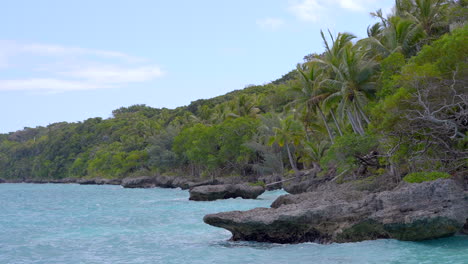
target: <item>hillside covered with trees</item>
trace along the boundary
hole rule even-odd
[[[252,86],[210,99],[194,101],[190,105],[173,109],[160,109],[137,105],[114,110],[110,119],[92,118],[76,123],[56,123],[45,127],[27,128],[23,130],[0,135],[0,179],[60,179],[70,177],[86,177],[121,178],[129,176],[160,174],[193,177],[216,177],[236,175],[251,179],[264,175],[276,174],[281,175],[297,173],[301,170],[314,170],[320,175],[331,174],[335,176],[353,179],[380,176],[396,181],[409,174],[423,178],[429,175],[464,177],[468,174],[468,26],[466,22],[468,15],[467,1],[429,0],[396,0],[393,14],[386,16],[379,10],[372,14],[378,22],[368,27],[368,37],[359,40],[351,33],[332,34],[326,31],[320,32],[325,49],[321,54],[309,54],[295,69],[277,80],[265,85]]]

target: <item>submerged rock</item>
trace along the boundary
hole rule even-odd
[[[289,195],[283,196],[273,203],[271,208],[258,208],[247,211],[235,211],[206,215],[204,219],[205,223],[229,230],[232,234],[232,240],[239,240],[282,243],[316,242],[320,243],[341,242],[350,242],[382,238],[390,238],[415,241],[443,237],[453,235],[462,228],[468,216],[468,202],[464,197],[462,189],[452,180],[439,180],[418,184],[406,184],[392,191],[386,191],[376,194],[340,193],[313,192],[296,195]]]
[[[199,201],[211,201],[219,199],[224,199],[235,198],[240,197],[246,199],[255,199],[265,191],[264,187],[258,186],[251,186],[247,184],[227,184],[223,185],[206,185],[195,187],[190,190],[190,200]]]

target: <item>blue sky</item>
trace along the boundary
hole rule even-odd
[[[111,117],[111,110],[140,103],[159,108],[164,107],[172,108],[185,105],[197,99],[213,97],[252,84],[263,84],[275,80],[292,69],[306,54],[324,51],[319,31],[329,29],[335,33],[346,31],[363,38],[368,25],[376,22],[368,13],[380,8],[389,13],[394,0],[240,0],[230,1],[208,0],[183,0],[173,1],[151,0],[83,0],[77,1],[47,0],[35,1],[16,0],[3,2],[0,14],[0,134],[28,127],[45,126],[52,123],[63,121],[71,122],[84,120],[91,117]]]

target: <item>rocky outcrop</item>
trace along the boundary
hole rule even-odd
[[[258,181],[264,182],[266,186],[266,190],[275,190],[283,188],[283,185],[282,181],[283,179],[281,175],[269,175],[267,176],[263,176],[258,178]]]
[[[80,184],[81,185],[119,185],[121,184],[121,180],[119,179],[113,179],[99,178],[95,178],[93,179],[81,179],[76,182]]]
[[[156,177],[146,176],[141,176],[143,177],[128,178],[124,178],[121,183],[121,185],[125,188],[153,188],[157,186],[157,181]]]
[[[189,189],[192,189],[196,187],[208,185],[218,185],[222,183],[215,179],[213,180],[207,180],[203,181],[189,182]]]
[[[387,191],[369,194],[356,192],[343,193],[323,192],[313,192],[296,195],[283,196],[273,203],[271,208],[258,208],[247,211],[236,211],[206,215],[203,220],[208,224],[226,229],[232,232],[232,240],[239,240],[284,243],[316,242],[320,243],[341,242],[349,242],[383,238],[392,238],[402,240],[425,240],[453,235],[462,228],[468,216],[468,200],[464,199],[463,190],[452,180],[438,180],[419,184],[405,184],[392,191]]]
[[[468,235],[468,218],[467,218],[463,227],[460,231],[462,234]]]
[[[218,183],[212,180],[200,182],[192,182],[185,178],[181,177],[159,176],[144,176],[140,177],[132,178],[134,177],[125,178],[121,181],[121,185],[125,188],[152,188],[156,187],[167,188],[175,188],[188,189],[203,185],[210,185]]]
[[[77,183],[79,179],[75,178],[64,178],[62,179],[53,179],[49,181],[49,183],[60,184],[68,184]]]
[[[247,184],[227,184],[223,185],[207,185],[195,187],[190,190],[190,200],[199,201],[211,201],[219,199],[224,199],[235,198],[240,197],[246,199],[255,199],[265,191],[264,187],[258,186],[251,186]]]

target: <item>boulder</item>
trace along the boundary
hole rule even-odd
[[[77,182],[78,184],[83,185],[95,185],[99,183],[95,182],[100,180],[101,179],[79,179]]]
[[[235,198],[240,197],[246,199],[255,199],[265,191],[264,187],[258,186],[252,186],[245,184],[227,184],[223,185],[207,185],[195,187],[190,190],[190,200],[199,201],[211,201],[219,199],[224,199]]]
[[[199,186],[212,185],[219,185],[222,183],[216,179],[213,180],[199,181],[192,182],[194,181],[188,182],[189,186],[189,189],[192,189]]]
[[[173,185],[174,178],[173,177],[163,176],[157,176],[156,179],[156,185],[157,187],[166,188],[177,188],[177,187]]]
[[[177,177],[173,180],[172,184],[174,188],[181,188],[183,190],[189,189],[190,187],[190,182],[186,179],[181,177]]]
[[[1,178],[0,178],[0,184],[3,183],[7,182],[3,179]]]
[[[286,243],[315,242],[320,243],[343,242],[352,242],[372,239],[387,238],[416,241],[451,236],[461,229],[465,223],[468,216],[468,200],[464,199],[463,191],[453,180],[441,179],[436,181],[417,184],[403,184],[394,190],[367,194],[351,193],[315,192],[282,196],[272,204],[272,208],[258,208],[247,211],[235,211],[206,215],[204,219],[205,223],[229,230],[232,234],[232,240],[241,240],[265,242]]]
[[[112,179],[96,179],[96,183],[100,185],[120,185],[122,180],[121,179],[117,179],[116,178]]]
[[[121,183],[121,185],[125,188],[153,188],[157,186],[157,177],[143,176],[142,177],[130,178],[132,177],[126,178],[124,178]]]

